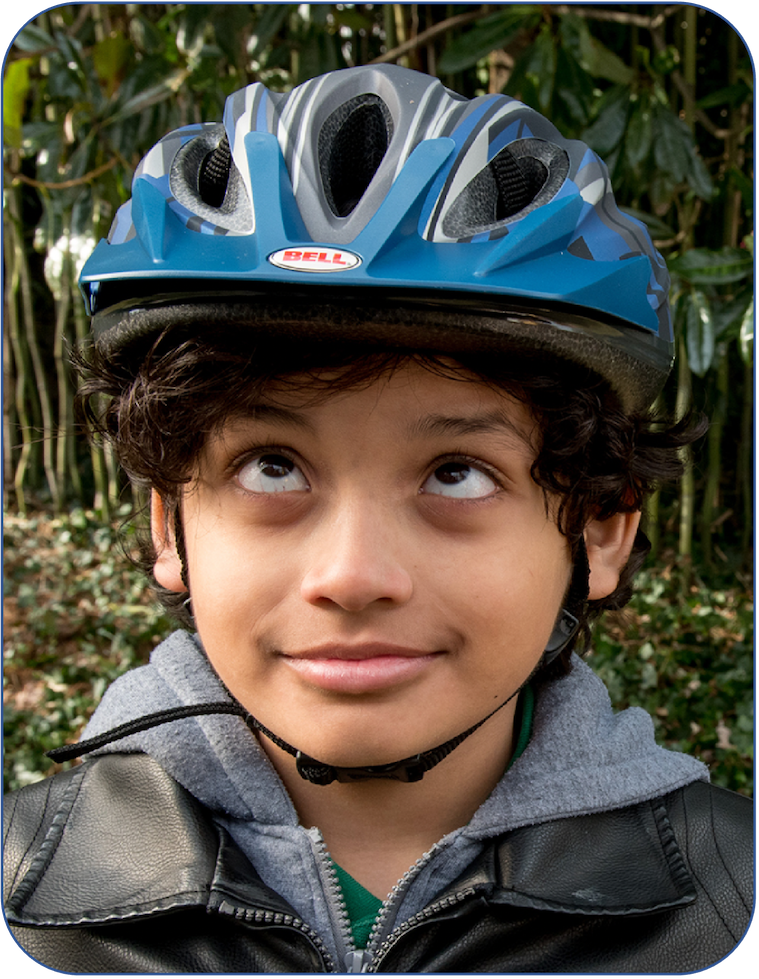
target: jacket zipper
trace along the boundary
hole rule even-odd
[[[225,898],[217,909],[218,913],[229,915],[238,920],[257,925],[284,927],[290,927],[304,934],[311,942],[322,959],[325,967],[325,972],[333,973],[337,972],[334,961],[322,938],[300,918],[283,912],[279,912],[234,906]]]
[[[443,911],[447,911],[474,896],[476,892],[473,888],[467,888],[439,901],[433,903],[403,922],[389,934],[381,944],[373,952],[371,960],[363,971],[372,973],[377,972],[383,960],[392,949],[404,936],[408,932]]]
[[[339,959],[343,964],[344,972],[353,973],[364,971],[364,951],[356,948],[353,938],[350,920],[344,898],[335,867],[320,831],[315,826],[306,831],[311,841],[322,881],[333,933],[336,941]]]
[[[312,843],[320,870],[335,937],[338,943],[338,953],[345,972],[351,974],[370,972],[375,958],[377,948],[390,931],[386,924],[394,909],[398,908],[413,879],[439,848],[437,844],[414,864],[397,882],[384,902],[373,925],[366,947],[358,950],[354,943],[350,921],[344,899],[335,868],[320,831],[314,827],[307,831]]]
[[[307,831],[312,843],[324,884],[325,894],[344,973],[353,974],[375,972],[386,954],[408,930],[436,915],[439,911],[448,909],[472,896],[475,892],[470,888],[428,906],[394,929],[387,926],[393,911],[398,908],[413,880],[440,848],[437,843],[410,867],[394,886],[381,908],[375,921],[365,949],[357,949],[354,942],[349,917],[335,868],[320,831],[314,827]]]
[[[391,914],[398,909],[413,880],[425,865],[429,862],[440,847],[437,843],[410,867],[394,886],[382,906],[372,928],[367,945],[363,952],[362,972],[373,972],[381,951],[393,933]]]

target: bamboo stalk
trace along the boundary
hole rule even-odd
[[[3,330],[3,506],[4,512],[8,505],[8,488],[11,482],[11,475],[13,471],[13,433],[17,426],[17,421],[15,417],[15,383],[13,367],[13,355],[8,330]]]
[[[6,324],[5,336],[9,338],[15,372],[15,408],[19,433],[21,438],[21,445],[13,476],[13,482],[16,504],[20,515],[26,515],[25,481],[32,447],[31,436],[32,427],[26,395],[28,384],[28,364],[24,352],[20,328],[17,302],[19,286],[19,276],[15,243],[16,231],[8,215],[4,222],[6,239],[10,244],[5,253],[7,274],[6,283],[5,308]]]
[[[90,455],[94,486],[94,494],[93,507],[106,522],[111,519],[104,453],[102,444],[90,441]],[[82,303],[74,302],[73,306],[77,343],[81,345],[86,342],[89,331],[86,315]]]
[[[108,442],[104,447],[104,454],[107,477],[107,489],[109,508],[117,509],[120,501],[120,491],[119,468],[112,445]]]
[[[719,493],[722,463],[722,441],[727,413],[729,389],[729,360],[726,349],[721,350],[715,378],[716,397],[711,416],[711,424],[707,438],[707,475],[701,512],[701,539],[703,551],[703,560],[707,566],[711,566],[713,559],[712,539],[714,514],[719,504]]]
[[[397,47],[387,52],[371,63],[377,63],[386,61],[390,62],[394,61],[400,65],[406,67],[410,66],[407,52],[413,47],[413,41],[409,41],[404,13],[404,4],[392,4],[395,27],[395,33],[398,43]]]
[[[76,427],[73,416],[73,391],[71,391],[69,401],[69,430],[67,435],[66,446],[67,469],[72,491],[73,498],[83,505],[84,501],[84,495],[79,465],[77,449],[78,440]],[[76,312],[82,305],[81,298],[73,275],[69,275],[64,284],[69,296],[69,305],[73,302],[74,310],[73,318],[76,330],[77,319]],[[82,320],[84,325],[84,316]]]
[[[58,423],[56,435],[56,456],[55,463],[58,498],[55,502],[57,511],[62,511],[64,503],[68,460],[67,445],[71,437],[72,412],[70,387],[68,373],[68,363],[65,357],[65,333],[70,311],[71,299],[68,283],[72,274],[72,267],[68,233],[65,237],[66,245],[63,251],[60,286],[55,297],[56,311],[56,320],[53,352],[57,379],[58,411]]]
[[[742,500],[742,525],[741,550],[744,565],[751,569],[753,562],[753,507],[754,503],[753,470],[754,404],[754,376],[753,363],[744,363],[743,380],[743,391],[740,438],[738,449],[737,472],[737,483],[740,489]]]
[[[644,529],[651,545],[651,556],[656,557],[659,552],[661,539],[660,516],[660,507],[661,495],[660,490],[658,488],[647,497],[644,506]],[[663,396],[660,392],[652,408],[654,417],[661,417],[664,413]]]
[[[692,451],[689,445],[680,450],[685,467],[680,489],[679,556],[687,562],[692,557],[692,544],[695,509],[695,485],[692,464]],[[692,377],[690,367],[688,363],[684,337],[681,334],[678,344],[678,367],[676,409],[676,416],[678,420],[682,418],[690,407],[692,396]]]
[[[91,456],[95,491],[93,507],[105,522],[110,522],[111,518],[110,499],[108,491],[106,466],[104,448],[100,442],[91,444]]]
[[[654,557],[658,556],[661,538],[660,525],[660,492],[658,489],[651,493],[645,502],[645,531],[651,545],[651,556]]]
[[[21,302],[21,317],[25,342],[31,363],[36,385],[42,423],[42,451],[44,472],[53,501],[57,507],[59,496],[53,454],[53,438],[54,428],[51,404],[42,357],[37,335],[31,284],[31,276],[21,236],[16,230],[15,223],[18,218],[18,201],[16,195],[9,195],[9,207],[12,220],[14,261],[19,277],[19,290]]]
[[[680,557],[688,564],[691,559],[696,507],[692,448],[686,445],[681,452],[685,468],[680,488],[680,512],[678,549]],[[679,337],[678,362],[678,379],[676,401],[676,416],[678,420],[684,417],[690,407],[692,400],[692,374],[688,359],[684,334]],[[683,49],[686,81],[691,87],[690,91],[695,92],[696,70],[696,8],[684,7]],[[692,131],[694,127],[694,116],[686,103],[685,110],[686,121]],[[685,242],[686,246],[693,246],[693,222],[690,221],[688,234]],[[688,584],[688,576],[684,575],[684,585]]]

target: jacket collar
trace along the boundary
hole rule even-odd
[[[76,770],[41,847],[6,904],[10,923],[33,926],[73,926],[126,920],[185,907],[254,909],[296,916],[292,908],[261,881],[253,866],[202,806],[146,755],[103,755]],[[471,888],[492,903],[591,915],[635,914],[686,904],[696,899],[694,886],[678,846],[663,803],[655,800],[624,809],[523,827],[491,841],[477,861],[445,893]],[[636,852],[635,867],[630,866],[628,853]]]
[[[645,913],[692,903],[696,897],[695,886],[677,843],[664,801],[659,799],[617,810],[562,819],[518,829],[494,841],[479,861],[452,886],[452,892],[468,885],[484,893],[492,903],[586,915],[615,915]],[[629,857],[635,853],[634,865]]]

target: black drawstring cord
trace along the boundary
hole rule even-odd
[[[357,767],[344,767],[328,765],[306,755],[273,733],[254,717],[240,703],[224,701],[164,709],[126,722],[102,734],[73,745],[66,745],[47,751],[47,757],[56,762],[69,761],[104,747],[112,742],[154,727],[177,720],[206,715],[229,715],[242,717],[251,732],[259,732],[296,759],[297,769],[302,778],[315,784],[326,785],[334,781],[352,782],[378,778],[407,782],[420,781],[425,773],[435,766],[522,691],[531,676],[513,694],[482,719],[465,731],[432,749],[385,765]],[[544,654],[545,661],[550,662],[567,646],[574,636],[579,625],[574,617],[563,608]],[[540,668],[541,660],[532,675]]]
[[[241,705],[224,702],[213,702],[161,710],[124,723],[102,734],[72,745],[65,745],[46,752],[47,757],[56,762],[69,761],[103,747],[114,741],[171,721],[209,714],[224,714],[244,716],[248,713]]]
[[[325,764],[306,755],[277,736],[256,719],[240,704],[224,702],[213,702],[161,710],[124,723],[102,734],[73,745],[67,745],[47,751],[47,757],[58,763],[72,760],[104,747],[112,742],[169,722],[203,715],[229,715],[242,717],[251,731],[258,731],[297,760],[297,769],[302,778],[318,784],[328,784],[335,780],[348,782],[372,778],[385,778],[403,781],[418,781],[429,770],[441,761],[464,740],[506,704],[508,699],[486,717],[461,734],[434,748],[394,763],[362,768],[342,768]]]

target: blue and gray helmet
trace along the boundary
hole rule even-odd
[[[529,350],[547,352],[592,368],[610,381],[628,408],[645,408],[658,393],[671,367],[673,348],[666,267],[643,225],[617,209],[605,164],[583,142],[565,139],[540,113],[503,94],[464,99],[429,76],[387,64],[341,70],[312,79],[286,94],[272,93],[258,82],[228,97],[222,123],[189,125],[167,135],[148,152],[134,174],[132,199],[119,209],[107,240],[99,243],[80,276],[99,346],[118,351],[172,323],[224,323],[292,335],[331,335],[436,352]]]

